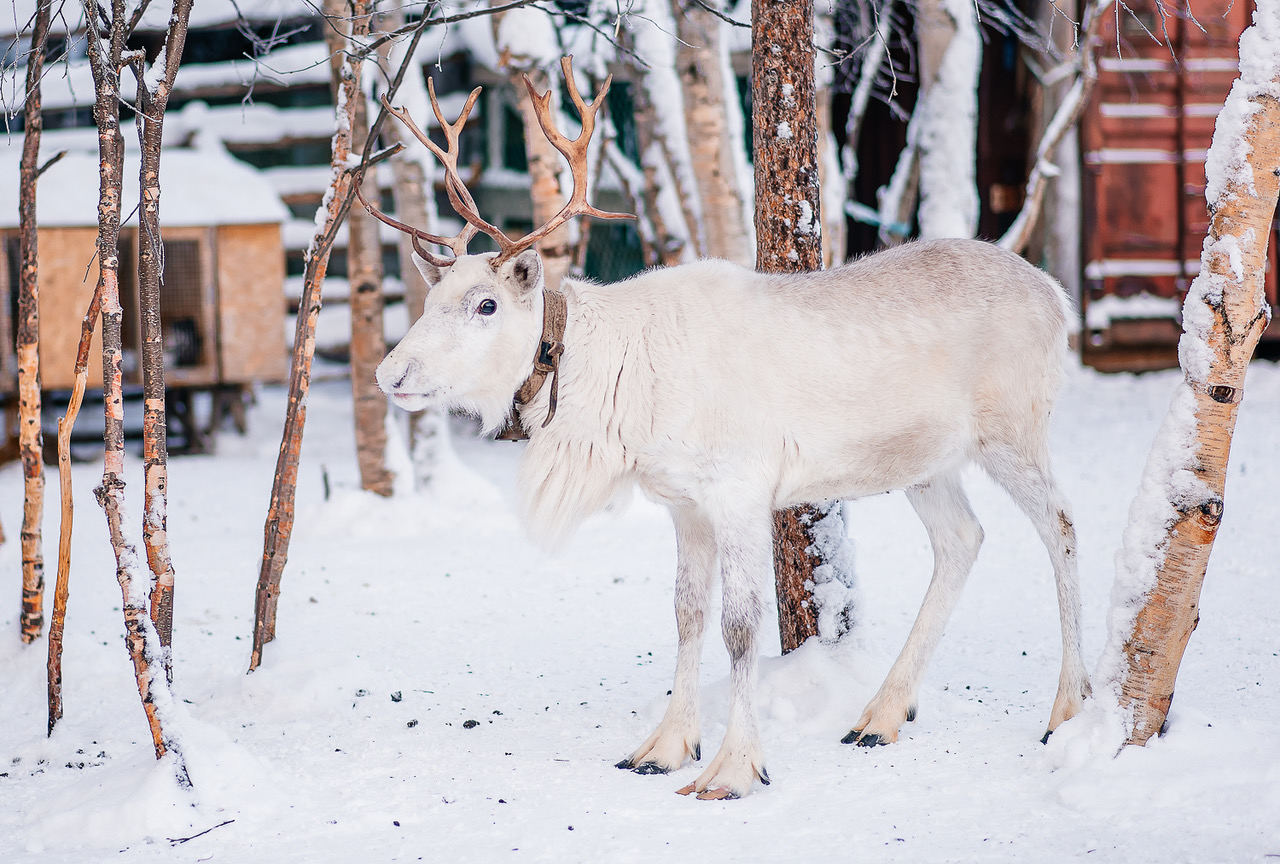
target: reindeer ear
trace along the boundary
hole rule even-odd
[[[509,282],[518,297],[524,297],[543,286],[543,269],[540,257],[535,249],[527,249],[502,266],[503,276],[509,278]]]
[[[441,269],[419,256],[416,252],[412,252],[412,260],[427,284],[428,288],[434,287],[440,280],[442,276]]]

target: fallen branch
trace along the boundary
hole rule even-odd
[[[58,420],[58,455],[61,507],[57,577],[49,633],[47,671],[48,709],[48,735],[52,733],[56,723],[63,715],[61,694],[62,676],[61,665],[66,608],[69,592],[69,576],[74,507],[72,493],[70,440],[86,388],[92,335],[101,308],[101,294],[96,289],[83,320],[75,368],[74,387],[66,415]]]
[[[1060,173],[1060,169],[1050,161],[1061,141],[1069,130],[1075,127],[1088,103],[1097,80],[1098,72],[1094,46],[1105,9],[1113,4],[1114,0],[1095,0],[1086,8],[1076,63],[1076,78],[1046,129],[1037,150],[1035,162],[1027,182],[1024,203],[1013,223],[997,244],[1002,248],[1020,254],[1026,247],[1037,224],[1049,181]]]
[[[198,838],[207,834],[218,828],[234,823],[236,819],[228,819],[203,831],[188,837],[180,838],[168,838],[171,845],[176,846]]]

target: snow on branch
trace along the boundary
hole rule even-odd
[[[1129,743],[1143,743],[1163,726],[1183,650],[1197,619],[1200,587],[1223,512],[1227,459],[1249,359],[1271,313],[1262,290],[1267,246],[1280,177],[1280,4],[1261,4],[1240,41],[1240,73],[1219,115],[1206,164],[1206,194],[1212,223],[1202,251],[1201,271],[1191,285],[1183,308],[1184,330],[1178,349],[1185,378],[1178,386],[1150,453],[1117,558],[1107,642],[1097,675],[1121,710]]]

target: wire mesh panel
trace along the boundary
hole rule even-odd
[[[596,222],[591,225],[584,271],[585,275],[602,282],[620,281],[641,272],[645,266],[640,237],[633,224],[614,222]]]
[[[18,265],[20,257],[18,237],[0,234],[0,393],[16,391],[16,334],[18,281]]]
[[[217,381],[216,297],[212,282],[213,262],[212,236],[209,229],[176,229],[165,233],[163,240],[164,258],[160,291],[161,321],[167,382],[176,385],[203,386]]]
[[[209,352],[206,347],[210,340],[203,323],[206,317],[204,306],[206,302],[200,242],[194,239],[165,239],[164,244],[164,264],[161,291],[161,315],[166,367],[174,369],[193,368],[206,364]]]

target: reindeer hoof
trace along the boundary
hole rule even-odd
[[[734,800],[740,797],[730,790],[725,788],[710,788],[696,795],[697,800]]]
[[[631,769],[636,773],[641,775],[664,774],[669,773],[669,769],[654,762],[645,762]]]
[[[616,768],[624,770],[631,770],[636,767],[630,758],[625,758],[615,764]]]
[[[1047,730],[1040,740],[1041,745],[1046,745],[1050,737],[1053,733],[1053,730]]]
[[[841,739],[841,743],[846,744],[855,744],[862,747],[871,747],[888,745],[889,741],[880,735],[874,733],[864,734],[859,730],[853,730]]]
[[[695,783],[691,783],[677,790],[677,794],[687,796],[695,791]]]

